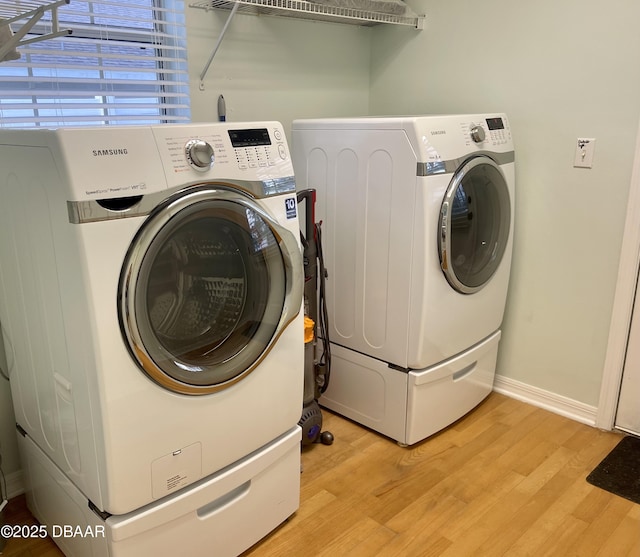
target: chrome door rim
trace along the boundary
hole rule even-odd
[[[122,269],[118,294],[118,311],[121,330],[129,351],[138,365],[152,380],[171,391],[191,395],[200,395],[216,392],[231,386],[245,377],[255,369],[270,351],[285,328],[298,314],[301,308],[303,288],[303,271],[302,258],[297,240],[292,233],[282,226],[249,196],[236,190],[232,190],[216,184],[189,187],[176,193],[155,208],[136,235],[130,246]],[[231,379],[218,383],[207,385],[196,385],[183,382],[172,377],[155,362],[145,346],[143,336],[137,324],[135,294],[138,275],[148,250],[161,229],[173,218],[183,210],[200,202],[215,200],[243,205],[256,212],[268,224],[278,243],[284,266],[286,280],[282,312],[273,335],[259,356],[245,369],[240,371]]]
[[[500,255],[500,261],[491,274],[483,283],[477,286],[470,286],[462,282],[456,274],[451,264],[451,222],[454,198],[457,190],[461,183],[470,171],[477,166],[486,165],[493,167],[502,177],[503,184],[508,193],[507,181],[499,165],[493,160],[486,156],[478,156],[466,161],[455,174],[447,189],[441,208],[439,222],[438,246],[441,266],[447,280],[456,291],[465,294],[471,294],[477,292],[486,286],[499,267],[508,241],[508,236]],[[507,235],[511,233],[508,229]]]

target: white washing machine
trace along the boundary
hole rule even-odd
[[[299,120],[293,122],[292,147],[298,186],[317,189],[317,219],[322,222],[324,251],[327,270],[327,299],[332,360],[329,386],[320,403],[403,444],[414,444],[459,419],[488,395],[492,388],[500,331],[507,294],[512,248],[514,204],[514,152],[509,122],[504,114]]]
[[[299,498],[299,422],[303,392],[302,268],[293,167],[281,124],[274,122],[0,131],[0,276],[1,282],[0,311],[31,510],[45,524],[75,524],[96,519],[106,528],[105,546],[77,537],[55,539],[68,555],[160,555],[173,548],[189,555],[234,555],[249,547],[297,509]]]

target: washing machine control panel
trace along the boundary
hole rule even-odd
[[[278,159],[284,160],[288,157],[287,152],[282,131],[277,128],[273,130],[273,142],[267,128],[258,128],[254,129],[230,129],[228,133],[235,153],[236,162],[240,170],[254,169],[256,168],[274,166]]]
[[[293,169],[284,131],[278,121],[245,123],[221,123],[157,126],[152,128],[157,148],[157,155],[164,169],[164,174],[170,187],[201,180],[222,179],[232,180],[237,179],[251,181],[293,176]]]

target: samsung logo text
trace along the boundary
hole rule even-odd
[[[93,150],[92,153],[94,157],[107,156],[119,156],[128,154],[128,150],[125,148],[121,148],[117,149],[113,149]]]

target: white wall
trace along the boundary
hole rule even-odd
[[[428,14],[426,29],[412,34],[393,28],[376,29],[372,45],[371,112],[379,114],[505,111],[509,115],[516,147],[517,199],[513,270],[498,367],[501,375],[589,405],[597,405],[605,355],[640,106],[640,4],[635,0],[614,0],[605,4],[575,0],[542,0],[527,3],[504,0],[453,0],[446,2],[427,0],[409,0],[415,11]],[[576,137],[595,137],[597,141],[593,170],[572,168]]]
[[[217,121],[217,97],[222,93],[227,104],[227,120],[244,121],[271,119],[281,121],[288,131],[294,118],[348,115],[367,115],[369,105],[370,29],[365,28],[290,19],[237,14],[234,18],[205,78],[205,90],[201,92],[199,77],[212,51],[228,13],[221,11],[206,11],[191,8],[187,10],[189,61],[193,121]]]

